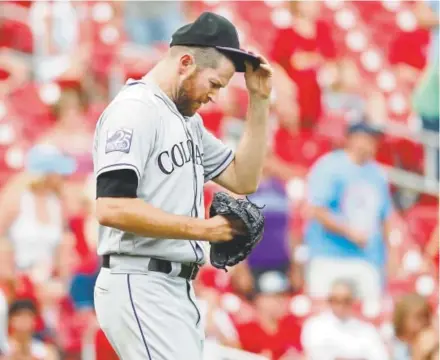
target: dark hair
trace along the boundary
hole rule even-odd
[[[77,98],[79,101],[81,109],[84,111],[88,108],[89,102],[86,93],[80,89],[72,87],[73,88],[67,88],[63,90],[62,91],[59,99],[57,103],[52,106],[52,112],[55,117],[58,118],[60,114],[61,108],[63,105],[66,99],[73,96]]]
[[[212,68],[214,69],[218,67],[221,57],[226,55],[224,55],[216,49],[211,47],[186,46],[175,46],[170,49],[172,55],[176,56],[184,51],[189,52],[193,55],[196,65],[202,69],[207,68]]]
[[[10,317],[24,310],[30,311],[36,315],[38,314],[37,308],[35,304],[32,300],[28,299],[21,299],[15,301],[10,305],[9,310],[9,317]]]

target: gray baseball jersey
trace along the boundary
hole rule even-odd
[[[96,126],[93,153],[95,177],[105,172],[120,169],[130,169],[135,171],[139,181],[137,197],[170,214],[204,218],[203,184],[220,174],[233,160],[233,151],[204,128],[201,116],[183,117],[169,97],[155,84],[146,77],[141,81],[130,80],[104,111]],[[98,254],[102,255],[111,253],[143,256],[159,258],[177,262],[193,262],[204,263],[206,259],[206,251],[202,242],[184,240],[147,238],[108,227],[100,226]]]

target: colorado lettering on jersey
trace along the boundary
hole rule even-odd
[[[196,143],[194,147],[193,141],[188,139],[186,142],[181,141],[177,144],[173,145],[170,150],[163,151],[158,155],[157,159],[159,168],[163,174],[169,175],[175,171],[176,167],[179,168],[192,161],[197,165],[203,166],[203,155],[200,151],[199,147]]]

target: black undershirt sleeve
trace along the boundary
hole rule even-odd
[[[134,170],[127,169],[120,170],[116,170],[103,173],[99,175],[97,179],[97,183],[96,198],[104,197],[121,198],[136,198],[137,196],[138,178]]]

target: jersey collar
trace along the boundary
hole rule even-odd
[[[152,88],[154,93],[162,98],[167,104],[173,108],[173,110],[177,111],[177,107],[174,103],[164,91],[150,78],[150,77],[147,76],[143,77],[141,81],[145,84],[147,84]]]
[[[147,75],[142,78],[139,82],[146,84],[152,88],[155,95],[159,96],[164,102],[166,102],[169,107],[178,114],[186,121],[190,121],[191,117],[186,117],[181,114],[180,113],[177,108],[175,104],[165,92]],[[136,80],[130,79],[127,81],[127,85],[129,85],[128,81],[135,82],[136,82]]]

